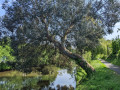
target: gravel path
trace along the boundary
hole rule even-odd
[[[112,70],[119,74],[120,74],[120,66],[114,65],[104,60],[99,60],[107,66],[105,67],[107,67]]]

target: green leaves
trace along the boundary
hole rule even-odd
[[[112,52],[112,41],[103,39],[101,39],[100,38],[99,43],[96,47],[96,49],[95,47],[92,51],[91,49],[92,53],[92,59],[100,59],[101,58],[106,59]]]
[[[86,79],[87,79],[87,74],[81,67],[77,67],[77,71],[76,76],[77,85],[78,85],[83,81]]]
[[[117,39],[112,40],[112,50],[113,54],[117,54],[120,49],[120,39],[119,38],[115,38]]]
[[[6,7],[6,14],[3,20],[3,24],[9,31],[14,32],[15,30],[16,35],[19,39],[23,37],[28,40],[32,42],[37,41],[39,42],[50,41],[47,37],[47,32],[50,32],[48,33],[52,35],[50,36],[59,37],[59,42],[64,36],[67,37],[64,45],[68,46],[67,41],[72,47],[73,45],[73,44],[79,48],[84,48],[84,46],[92,48],[91,47],[98,43],[98,39],[102,37],[102,36],[105,32],[103,31],[109,31],[118,20],[119,10],[119,5],[116,0],[108,1],[110,0],[100,1],[102,0],[94,1],[94,0],[87,3],[83,0],[69,0],[71,1],[65,0],[64,2],[59,0],[35,0],[19,1],[17,0],[17,1],[13,3],[13,5]],[[47,25],[48,29],[47,31],[43,22],[44,21],[45,21]],[[69,31],[69,33],[65,34]],[[69,27],[74,26],[71,28]],[[115,1],[114,2],[114,3],[111,2]]]
[[[15,61],[15,58],[12,54],[13,50],[10,45],[10,41],[9,43],[10,39],[9,37],[7,42],[6,39],[7,38],[3,38],[1,42],[0,40],[1,45],[0,43],[0,62],[4,61],[2,62],[11,61]]]

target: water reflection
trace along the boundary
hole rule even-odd
[[[62,70],[58,71],[58,74],[55,80],[55,81],[50,84],[50,87],[55,89],[55,90],[59,89],[60,90],[63,88],[63,90],[66,90],[66,88],[75,88],[71,90],[74,90],[76,87],[76,83],[74,73],[71,74],[67,73],[67,69]]]
[[[14,77],[0,77],[0,90],[75,90],[76,86],[75,75],[74,77],[74,72],[70,74],[70,73],[67,72],[67,69],[62,70],[58,71],[58,72],[57,76],[54,76],[54,78],[50,76],[48,77],[50,78],[46,77],[47,78],[46,80],[44,76],[44,80],[42,77],[16,77],[18,76]]]

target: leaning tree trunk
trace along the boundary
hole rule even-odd
[[[77,63],[79,65],[85,70],[88,76],[94,72],[95,72],[95,69],[85,60],[84,59],[82,56],[75,54],[66,49],[62,44],[49,37],[49,40],[54,43],[55,47],[57,47],[61,53],[69,57],[69,58],[74,59]]]
[[[94,71],[95,73],[95,70],[83,57],[77,54],[75,54],[69,51],[64,47],[62,45],[58,45],[60,46],[58,47],[60,52],[65,55],[71,58],[72,59],[74,59],[77,63],[79,65],[86,71],[87,75],[89,75],[93,73]]]
[[[71,52],[64,47],[63,43],[61,43],[57,41],[54,39],[53,38],[53,37],[49,35],[48,26],[48,24],[47,26],[45,22],[47,33],[47,39],[55,45],[55,47],[57,47],[61,53],[75,60],[79,66],[80,65],[86,72],[88,76],[89,75],[92,74],[95,70],[87,61],[82,58],[82,56],[75,54]],[[43,20],[43,22],[44,22],[44,21]]]

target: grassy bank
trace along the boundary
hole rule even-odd
[[[0,77],[8,77],[21,76],[32,77],[39,76],[48,77],[49,79],[49,76],[56,76],[57,75],[57,71],[61,69],[57,67],[52,65],[48,65],[50,66],[45,66],[41,71],[33,70],[32,72],[28,73],[24,73],[16,70],[12,70],[0,72]]]
[[[120,75],[119,75],[107,68],[106,67],[106,66],[99,61],[97,60],[93,60],[92,62],[91,60],[91,64],[96,70],[96,72],[92,77],[85,81],[79,84],[77,83],[78,84],[77,89],[78,90],[120,90]]]

